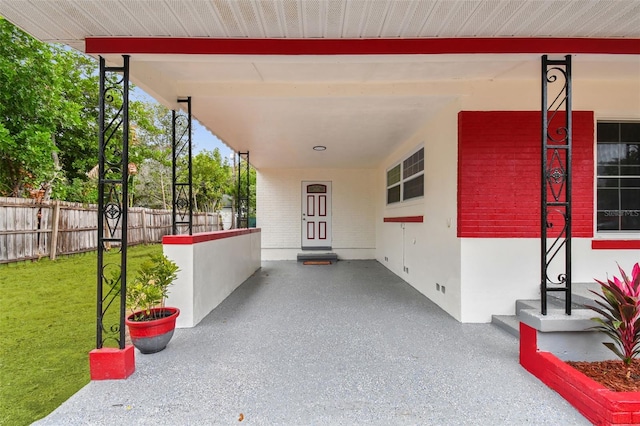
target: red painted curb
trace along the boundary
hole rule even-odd
[[[551,353],[538,351],[537,346],[537,331],[521,322],[520,355],[520,362],[523,367],[564,398],[592,423],[599,425],[619,425],[640,424],[640,392],[614,392],[588,377],[564,362]]]

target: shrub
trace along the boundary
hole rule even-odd
[[[618,266],[621,275],[621,279],[614,277],[606,282],[595,280],[601,285],[602,294],[592,291],[598,297],[595,301],[596,305],[588,307],[600,314],[604,318],[592,318],[600,324],[593,329],[603,332],[614,341],[602,343],[623,360],[626,365],[630,365],[632,360],[640,353],[640,264],[636,263],[633,267],[631,277],[627,275],[622,268]]]
[[[157,255],[151,255],[149,260],[145,261],[139,269],[135,278],[131,284],[127,286],[127,297],[126,295],[127,306],[133,313],[138,309],[142,310],[141,314],[136,316],[133,320],[138,321],[156,319],[151,310],[155,307],[164,307],[164,301],[168,293],[168,288],[177,277],[178,267],[173,261],[169,260],[166,256],[161,254]],[[162,318],[162,313],[158,314]]]

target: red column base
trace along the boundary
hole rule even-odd
[[[133,345],[127,345],[124,349],[108,348],[95,349],[89,352],[90,372],[91,380],[104,380],[125,379],[135,372],[135,354]]]

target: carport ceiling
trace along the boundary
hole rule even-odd
[[[633,0],[470,0],[466,1],[336,0],[131,0],[110,1],[80,0],[0,0],[0,14],[41,40],[64,43],[85,52],[85,39],[114,38],[121,50],[91,51],[94,56],[102,53],[110,64],[121,64],[121,54],[131,54],[131,79],[167,106],[175,109],[177,97],[192,96],[194,117],[235,150],[251,152],[251,161],[258,167],[374,167],[400,143],[411,137],[430,117],[453,100],[468,93],[465,81],[496,79],[522,79],[537,82],[540,53],[489,55],[266,55],[198,54],[176,51],[164,55],[129,51],[121,41],[130,37],[221,39],[231,40],[254,39],[344,39],[481,38],[548,37],[640,39],[640,2]],[[637,79],[640,69],[637,55],[618,55],[606,58],[601,55],[583,55],[576,58],[576,69],[581,69],[583,78],[610,78],[614,68],[616,77]],[[322,154],[312,150],[313,145],[328,146]]]

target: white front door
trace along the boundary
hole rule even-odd
[[[302,182],[302,249],[323,249],[330,250],[332,242],[331,237],[331,182]]]

